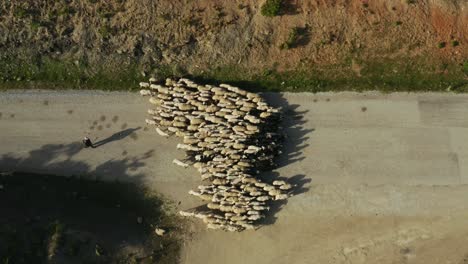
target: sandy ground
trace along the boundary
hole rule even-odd
[[[338,93],[334,94],[266,94],[271,104],[284,106],[286,116],[284,125],[288,138],[278,169],[263,176],[268,177],[285,177],[297,184],[296,195],[285,203],[273,205],[271,213],[259,230],[239,233],[229,233],[205,230],[202,225],[194,224],[194,235],[185,244],[182,257],[184,263],[443,263],[468,263],[468,226],[466,222],[468,215],[468,119],[468,95],[434,94],[419,94]],[[6,170],[17,168],[52,172],[69,175],[78,174],[100,175],[105,178],[143,182],[178,202],[183,210],[200,204],[186,192],[200,183],[199,176],[193,168],[184,169],[171,164],[172,159],[185,155],[175,149],[176,139],[162,139],[144,123],[146,109],[150,106],[145,99],[131,93],[24,91],[8,91],[0,94],[0,168]],[[82,149],[79,142],[86,133],[102,145],[95,149]]]

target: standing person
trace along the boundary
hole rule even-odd
[[[94,146],[90,139],[86,136],[85,136],[82,142],[83,142],[83,143],[86,149],[88,147],[94,148]]]

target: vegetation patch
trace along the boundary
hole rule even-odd
[[[2,213],[0,220],[0,263],[172,263],[178,263],[182,228],[179,218],[171,213],[173,208],[162,198],[134,184],[114,182],[106,182],[75,177],[63,177],[25,173],[14,173],[7,175],[0,175],[0,209]],[[155,235],[155,228],[161,228],[167,231],[164,236]]]
[[[404,5],[410,4],[407,15],[416,19],[409,24],[402,17],[376,12],[369,0],[362,0],[356,7],[375,17],[371,21],[359,20],[344,34],[340,25],[333,23],[336,18],[325,16],[315,16],[313,12],[340,9],[339,5],[321,6],[311,9],[296,1],[263,0],[258,3],[241,3],[219,2],[211,8],[201,8],[193,1],[176,5],[169,9],[160,1],[151,1],[151,8],[141,5],[128,9],[123,0],[109,1],[88,0],[80,1],[60,0],[45,4],[40,1],[26,0],[22,1],[5,1],[0,7],[1,18],[0,28],[8,29],[8,34],[0,38],[0,89],[19,88],[23,89],[40,88],[123,90],[136,90],[140,80],[154,75],[180,77],[192,75],[196,77],[224,81],[216,76],[227,69],[235,71],[222,74],[260,90],[291,91],[318,91],[365,90],[372,89],[401,91],[406,90],[417,91],[454,89],[461,92],[466,77],[460,58],[467,54],[461,47],[460,20],[447,28],[453,37],[445,39],[446,43],[430,42],[431,36],[420,34],[427,22],[428,17],[417,15],[429,12],[432,7],[422,5],[416,0],[405,0]],[[275,19],[256,25],[252,25],[252,35],[232,43],[231,37],[243,35],[242,27],[227,26],[232,23],[245,24],[257,15],[272,17],[286,14],[288,18],[279,25]],[[351,71],[349,58],[364,60],[364,68]],[[392,39],[387,31],[391,25],[396,30],[404,27],[406,34],[396,34]],[[442,13],[458,16],[460,12],[454,4]],[[426,56],[436,61],[415,65],[413,61]],[[404,53],[412,58],[403,64],[395,60]],[[439,52],[432,54],[439,47],[444,51],[457,46],[457,55],[451,52]],[[289,71],[276,71],[273,62],[281,60],[281,67]],[[126,19],[133,16],[139,16],[142,23],[135,23]],[[442,59],[451,65],[446,69],[440,69]],[[155,18],[152,9],[165,10]],[[347,20],[350,14],[340,13],[340,20]],[[171,18],[179,16],[183,27]],[[398,6],[389,5],[392,11],[401,10]],[[275,42],[276,49],[264,49]],[[294,27],[299,20],[305,27]],[[289,54],[288,61],[284,60],[285,53]],[[371,69],[369,65],[376,65],[378,69]],[[238,72],[247,73],[244,78]],[[279,48],[289,51],[278,52]]]
[[[126,64],[122,63],[120,67],[90,66],[85,60],[62,60],[47,58],[42,58],[35,60],[18,59],[12,56],[4,56],[0,65],[0,90],[4,89],[19,88],[33,88],[52,89],[56,88],[67,89],[90,89],[113,90],[125,90],[137,86],[139,78],[139,69],[135,64],[131,63]]]
[[[108,39],[112,34],[112,28],[108,25],[102,25],[99,29],[98,31],[101,36],[105,39]]]
[[[282,6],[282,0],[266,0],[264,4],[261,7],[261,14],[264,16],[268,17],[272,17],[280,15],[281,8]]]
[[[348,64],[316,65],[308,65],[295,70],[279,71],[274,67],[263,69],[253,69],[234,65],[189,71],[180,64],[162,65],[156,65],[145,73],[160,79],[164,79],[168,77],[189,77],[200,82],[211,82],[216,83],[225,82],[259,92],[269,91],[280,92],[313,92],[336,91],[357,91],[376,90],[388,92],[397,91],[411,91],[415,92],[430,91],[445,91],[468,92],[467,76],[468,72],[468,62],[460,63],[451,63],[436,61],[427,61],[423,58],[415,58],[409,62],[406,58],[385,59],[363,60],[359,61],[361,68],[359,76],[352,70],[350,59]],[[10,57],[5,57],[0,64],[0,90],[19,88],[66,89],[130,90],[135,91],[139,89],[138,84],[142,77],[142,70],[135,61],[102,63],[108,65],[120,65],[116,67],[104,67],[92,66],[85,60],[70,60],[40,59],[35,61],[15,60]],[[299,35],[299,40],[294,43],[289,41],[288,47],[293,47],[301,41],[302,34],[298,34],[295,29],[291,34],[291,41]],[[442,68],[435,65],[442,65]]]
[[[463,71],[467,76],[468,74],[468,60],[464,62],[462,66],[463,70]]]
[[[288,37],[286,41],[280,45],[280,49],[288,49],[293,48],[296,44],[298,40],[300,31],[298,27],[295,27],[290,30]]]
[[[359,91],[376,90],[384,92],[408,92],[441,91],[468,92],[468,83],[462,68],[456,64],[448,64],[443,74],[437,70],[424,66],[429,63],[421,61],[409,64],[403,60],[382,59],[378,61],[361,61],[362,69],[359,77],[346,65],[336,65],[322,66],[315,68],[305,68],[293,71],[278,71],[274,68],[262,71],[243,68],[233,66],[221,67],[208,72],[191,74],[190,77],[200,82],[208,82],[217,83],[226,82],[256,92],[270,91],[275,92],[317,92],[340,91]]]

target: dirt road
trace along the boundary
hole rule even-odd
[[[274,205],[268,218],[259,230],[239,233],[208,231],[197,225],[193,239],[185,244],[182,257],[184,263],[462,263],[468,263],[468,228],[466,221],[468,214],[468,118],[468,95],[432,94],[373,94],[338,93],[334,94],[266,94],[271,104],[284,106],[286,115],[284,126],[289,139],[278,168],[264,177],[285,177],[297,184],[296,195],[283,204]],[[184,169],[171,164],[172,159],[185,155],[175,149],[176,139],[163,139],[144,124],[146,110],[149,106],[145,99],[131,93],[120,93],[61,91],[12,91],[0,93],[0,166],[1,170],[18,168],[45,171],[69,175],[78,174],[100,175],[110,180],[117,179],[144,182],[176,201],[181,201],[180,208],[186,209],[197,205],[198,201],[188,195],[187,191],[199,184],[199,175],[193,168]],[[82,149],[79,141],[87,132],[100,146],[94,149]]]

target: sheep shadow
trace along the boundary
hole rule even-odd
[[[307,129],[302,126],[306,123],[304,117],[309,110],[299,110],[300,105],[294,104],[290,104],[282,94],[274,93],[265,93],[263,96],[270,105],[280,109],[282,116],[281,128],[285,136],[282,149],[282,153],[276,158],[276,169],[288,166],[304,160],[303,149],[309,146],[307,142],[309,139],[309,135],[315,131],[315,129]],[[293,196],[307,192],[310,188],[308,185],[312,182],[312,179],[303,174],[294,175],[289,177],[284,175],[280,175],[278,171],[264,171],[258,177],[265,182],[271,182],[275,180],[284,180],[294,186],[288,193]],[[280,200],[269,202],[270,209],[264,218],[258,222],[261,226],[274,224],[277,219],[277,214],[288,202],[288,200]]]
[[[261,175],[264,181],[266,177],[271,181],[272,177],[275,180],[284,180],[293,185],[293,187],[288,194],[295,196],[309,191],[310,187],[309,185],[313,180],[309,178],[302,174],[295,175],[291,177],[280,177],[278,172],[274,172],[267,175]],[[257,222],[258,225],[261,226],[271,225],[275,223],[278,218],[277,214],[282,208],[288,204],[288,199],[284,200],[270,201],[268,205],[269,205],[269,209],[265,217]]]
[[[282,148],[282,152],[277,158],[276,162],[277,166],[275,169],[281,168],[306,159],[302,153],[303,149],[309,146],[307,142],[309,139],[309,135],[315,131],[315,129],[307,129],[302,126],[307,122],[304,119],[304,115],[308,113],[308,110],[299,111],[300,105],[294,104],[289,104],[282,94],[272,93],[265,93],[263,96],[269,104],[279,109],[282,113],[282,121],[280,127],[285,137]]]
[[[94,143],[93,146],[95,148],[99,147],[106,144],[111,143],[111,142],[121,140],[125,138],[141,128],[142,127],[139,127],[135,128],[130,128],[117,132],[110,136],[104,139]]]
[[[283,130],[285,135],[285,139],[283,143],[282,154],[280,154],[277,160],[277,169],[305,159],[302,153],[303,149],[309,146],[307,142],[309,139],[308,135],[309,135],[315,131],[315,129],[304,129],[302,126],[306,121],[303,120],[303,116],[307,111],[298,112],[300,111],[295,110],[300,106],[296,105],[291,105],[289,109],[284,112],[283,123]]]

